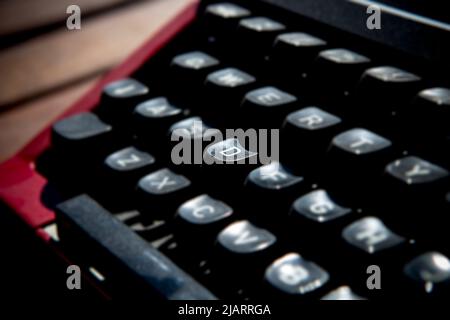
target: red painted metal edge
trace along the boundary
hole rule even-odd
[[[0,199],[22,218],[28,225],[34,228],[47,224],[54,220],[54,213],[43,205],[40,198],[41,192],[47,181],[44,177],[35,171],[34,161],[44,150],[50,146],[50,140],[51,124],[43,131],[16,155],[0,165]],[[75,113],[92,109],[99,101],[104,84],[129,75],[148,59],[156,53],[195,18],[198,3],[197,1],[189,5],[168,24],[136,51],[123,63],[103,78],[82,98],[64,113],[61,117]]]

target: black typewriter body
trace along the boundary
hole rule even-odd
[[[56,211],[62,249],[75,264],[95,267],[105,278],[99,285],[113,297],[137,296],[151,292],[170,299],[194,299],[283,300],[296,301],[326,299],[448,299],[450,292],[450,176],[450,137],[449,28],[443,21],[433,25],[410,20],[391,11],[381,11],[381,29],[367,30],[367,6],[350,1],[202,1],[195,21],[128,77],[106,86],[99,105],[91,111],[56,121],[52,131],[52,147],[38,159],[38,169],[49,181],[44,201]],[[172,152],[176,142],[170,138],[175,129],[184,129],[188,140],[200,139],[192,129],[194,121],[223,133],[229,129],[279,130],[279,166],[264,176],[261,163],[173,164]],[[381,289],[372,288],[368,279],[375,271],[381,275]],[[215,145],[201,140],[202,155]]]

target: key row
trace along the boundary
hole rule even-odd
[[[358,187],[361,179],[372,180],[380,176],[383,172],[409,186],[434,182],[448,177],[448,171],[440,166],[413,156],[401,157],[387,165],[385,164],[397,154],[393,149],[391,141],[377,134],[362,128],[356,128],[341,132],[340,118],[315,107],[308,107],[289,114],[283,127],[284,138],[281,142],[281,161],[285,160],[294,167],[306,168],[323,158],[324,173],[334,177],[344,169],[342,178],[353,179]],[[92,113],[81,113],[57,122],[53,127],[52,145],[63,152],[80,156],[100,153],[118,141],[111,126],[105,123]],[[207,131],[210,127],[198,117],[185,118],[175,123],[173,117],[183,113],[180,109],[170,106],[165,98],[156,98],[140,104],[135,109],[138,119],[143,123],[145,117],[149,119],[139,128],[155,134],[143,135],[144,140],[161,139],[169,133],[182,136],[175,139],[178,144],[180,138],[206,140],[204,135],[219,133],[215,130]],[[226,151],[230,146],[221,141],[208,146],[205,151],[206,154],[213,152],[215,160],[220,160],[230,163],[241,161],[253,155],[236,141],[234,146],[236,152],[229,155]],[[165,150],[169,156],[172,150],[167,149],[170,140],[166,137]],[[123,155],[126,160],[130,155],[126,151]],[[153,141],[148,141],[146,146],[151,146]],[[202,148],[200,157],[204,156]],[[246,154],[245,158],[237,155],[242,155]],[[132,157],[139,157],[134,153]]]
[[[200,245],[206,249],[208,243],[213,243],[215,238],[220,251],[219,264],[223,261],[236,261],[237,267],[254,266],[267,261],[271,255],[278,251],[273,248],[279,238],[268,230],[257,227],[247,220],[239,220],[232,222],[235,214],[230,206],[207,195],[203,194],[185,202],[176,211],[176,229],[175,233],[183,243],[191,246]],[[265,274],[266,279],[271,285],[287,294],[304,294],[322,287],[329,279],[328,273],[314,263],[306,260],[296,253],[289,253],[276,260],[266,269]],[[369,254],[374,254],[406,243],[406,239],[396,234],[386,227],[380,219],[373,217],[366,217],[353,222],[343,229],[341,237],[349,244]],[[318,222],[325,222],[329,219],[334,219],[349,213],[349,209],[340,207],[332,202],[324,190],[317,190],[301,197],[293,204],[293,214],[299,214]],[[440,253],[434,252],[429,252],[417,258],[405,266],[405,273],[416,281],[425,283],[436,282],[435,287],[441,278],[450,279],[450,272],[444,264],[448,263],[448,259]],[[162,189],[178,190],[187,187],[186,178],[174,174],[165,168],[144,178],[140,182],[140,186],[156,194],[161,194]],[[418,276],[418,268],[425,270],[433,270],[433,276]],[[429,283],[426,290],[432,290]],[[245,263],[240,260],[245,258]]]
[[[209,35],[223,40],[225,45],[213,53],[236,52],[234,62],[242,61],[241,67],[254,65],[251,72],[268,71],[263,73],[271,75],[270,81],[302,96],[312,96],[315,102],[328,104],[347,120],[351,119],[356,126],[369,126],[376,130],[385,130],[390,135],[400,136],[407,146],[416,152],[429,154],[438,159],[443,154],[435,149],[449,149],[449,130],[447,125],[450,120],[449,104],[450,92],[448,88],[442,87],[427,88],[430,81],[410,72],[388,65],[383,65],[363,53],[339,47],[335,44],[329,44],[325,34],[317,35],[289,30],[290,26],[267,17],[262,17],[251,11],[231,3],[224,2],[207,6],[205,12]],[[266,52],[247,39],[263,39],[260,43],[266,43]],[[409,102],[419,90],[411,106]],[[339,104],[340,98],[344,98],[346,102]],[[433,146],[429,143],[430,139],[436,142]],[[257,56],[263,56],[268,54],[260,61]],[[348,102],[349,93],[353,98]],[[243,50],[230,50],[235,47]],[[416,142],[411,144],[408,139]],[[314,29],[313,33],[320,32]],[[450,161],[446,156],[445,161]]]
[[[277,88],[269,86],[256,88],[246,93],[246,87],[254,78],[236,69],[230,68],[214,72],[208,76],[211,89],[207,95],[211,97],[215,107],[211,108],[211,104],[204,104],[201,110],[195,110],[218,124],[221,129],[233,127],[271,128],[280,127],[287,114],[302,105],[298,98]],[[140,131],[152,133],[148,128],[161,127],[165,122],[176,121],[186,116],[190,112],[173,106],[166,98],[155,95],[149,95],[143,96],[139,88],[143,85],[131,79],[126,79],[115,82],[106,87],[99,113],[108,122],[119,125],[124,126],[130,123],[134,108],[134,123]],[[421,91],[411,107],[411,113],[421,117],[421,112],[415,113],[414,110],[427,110],[427,114],[432,113],[431,103],[442,110],[450,101],[445,100],[446,93],[450,98],[450,90],[441,88],[434,88]],[[341,122],[341,118],[329,113],[325,113],[320,110],[308,109],[303,112],[311,113],[310,117],[303,117],[304,127],[308,125],[310,130],[323,129]],[[417,130],[410,131],[415,122],[410,119],[414,116],[409,116],[402,119],[406,132],[414,134]],[[126,96],[118,95],[110,88],[119,88],[120,93],[123,87],[130,91]],[[439,129],[442,134],[446,126],[441,127],[437,126],[435,130],[429,129],[432,133]],[[366,121],[379,128],[382,122]],[[128,97],[135,86],[137,96]],[[296,114],[291,115],[287,119],[290,124],[295,123],[292,119]],[[344,115],[346,110],[336,110]],[[397,136],[398,130],[392,134]],[[239,102],[243,95],[243,102]],[[157,120],[160,124],[155,126]],[[296,123],[297,127],[302,123]],[[426,129],[424,135],[428,134]]]
[[[185,198],[193,194],[186,189],[190,185],[190,181],[181,175],[177,175],[167,169],[163,169],[147,175],[139,181],[139,189],[144,197],[142,202],[150,205],[143,211],[155,212],[160,213],[169,211],[174,212],[175,208],[173,204],[175,199],[179,199],[182,192],[186,194]],[[249,178],[254,184],[259,186],[264,185],[270,189],[282,189],[293,183],[297,183],[302,180],[297,177],[289,176],[278,169],[282,167],[271,165],[279,171],[258,169],[260,172],[250,174]],[[138,168],[137,162],[144,158],[143,165],[150,165],[154,162],[154,158],[150,155],[136,152],[138,150],[129,148],[115,153],[107,158],[106,163],[111,167],[134,170]],[[337,212],[323,209],[334,207],[330,202],[323,202],[327,197],[323,191],[306,195],[295,202],[296,211],[306,217],[319,213],[330,213],[329,217]],[[75,128],[87,128],[92,132],[97,133],[97,131],[92,129],[92,118],[91,118],[88,126],[73,125],[68,127],[73,137],[84,137],[72,130]],[[384,240],[389,239],[388,243],[397,244],[405,240],[395,234],[391,237],[380,237]],[[430,171],[415,164],[409,169],[418,173],[419,177],[423,176],[423,171]],[[309,207],[309,212],[304,210],[304,204],[313,201],[310,199],[321,199],[322,203],[315,203]],[[336,216],[344,216],[346,209],[341,207]],[[366,245],[365,250],[370,252],[375,250],[373,245],[371,246]],[[361,222],[367,225],[377,225],[372,220]],[[381,222],[378,227],[383,230],[384,226]],[[326,219],[319,219],[316,221],[326,221]],[[271,184],[267,184],[268,181],[277,183]],[[76,115],[74,119],[79,120]],[[380,231],[375,228],[376,233]],[[176,197],[172,194],[176,192]],[[348,238],[343,237],[349,242]],[[408,183],[407,179],[404,183]],[[411,177],[409,177],[411,183]]]
[[[325,160],[319,168],[324,168],[325,181],[332,190],[340,190],[341,181],[346,181],[346,195],[342,193],[342,199],[346,196],[353,203],[373,199],[374,192],[388,194],[392,194],[392,203],[397,203],[402,207],[398,209],[416,208],[423,198],[441,203],[448,192],[448,171],[440,166],[414,156],[406,156],[386,164],[392,155],[390,141],[367,130],[356,128],[335,135],[331,142],[322,146],[324,153],[315,150],[309,160],[307,153],[313,150],[312,146],[319,143],[316,137],[306,135],[292,134],[293,138],[285,149],[290,148],[289,144],[299,146],[304,141],[315,141],[299,151],[300,157],[296,157],[296,152],[288,152],[285,158],[301,168],[309,168],[308,164]],[[72,158],[80,164],[91,161],[96,155],[103,156],[112,151],[119,142],[113,134],[112,126],[106,124],[92,113],[82,113],[59,121],[54,125],[52,139],[54,148],[67,158]],[[201,166],[202,173],[208,171],[219,179],[233,173],[237,186],[241,184],[252,168],[256,168],[257,164],[250,166],[230,166],[226,164],[248,159],[256,155],[244,148],[236,138],[209,145],[205,153],[216,161],[220,160],[222,164]],[[264,180],[258,181],[254,172],[249,175],[248,181],[256,187],[264,186],[280,190],[299,184],[300,178],[291,176],[280,166],[269,166],[264,168]],[[115,171],[125,170],[129,164],[133,170],[134,163],[149,165],[154,161],[150,156],[145,157],[135,149],[124,149],[109,157],[107,163],[112,163],[113,159],[118,159]],[[305,128],[317,133],[316,121],[311,122],[312,117],[319,119],[326,118],[320,110],[307,108],[289,115],[286,123],[296,123],[295,128],[301,131]],[[198,126],[199,118],[188,118],[172,125],[171,131],[177,130],[190,139],[202,139],[207,126]],[[370,190],[370,184],[380,181],[376,179],[384,179],[386,190]],[[191,166],[189,163],[181,168],[189,172]],[[168,152],[162,155],[166,160],[171,150],[163,149]],[[231,155],[227,152],[231,147],[234,151]],[[124,176],[134,176],[131,174],[120,173]],[[335,117],[327,122],[333,124]],[[152,140],[148,145],[155,144]],[[194,170],[192,176],[196,176]],[[235,175],[239,173],[241,178]],[[201,132],[196,131],[199,127]]]
[[[173,146],[179,141],[169,142],[168,138],[162,139],[155,135],[131,149],[129,140],[120,141],[112,128],[92,113],[83,113],[61,120],[54,125],[52,138],[54,150],[70,163],[76,172],[87,169],[96,171],[92,161],[96,160],[101,167],[104,157],[121,147],[126,147],[110,155],[105,162],[107,174],[98,181],[107,185],[121,186],[124,194],[132,194],[139,178],[148,173],[149,168],[154,168],[154,156],[138,149],[153,151],[164,166],[169,165],[194,180],[199,185],[206,184],[211,185],[211,178],[216,179],[212,186],[219,195],[231,196],[230,189],[241,190],[245,180],[245,192],[255,208],[261,208],[261,221],[269,213],[267,220],[271,221],[270,209],[286,212],[297,196],[310,190],[310,185],[318,182],[326,190],[332,190],[332,196],[339,199],[341,207],[368,208],[375,215],[382,214],[384,219],[395,224],[405,234],[420,238],[431,228],[436,229],[434,240],[441,242],[446,240],[444,227],[445,215],[449,208],[449,173],[447,169],[418,157],[398,155],[397,161],[390,141],[365,129],[357,128],[338,133],[334,136],[320,135],[322,125],[335,122],[331,116],[325,115],[320,110],[307,108],[288,116],[287,122],[297,124],[282,128],[294,130],[281,143],[281,160],[286,166],[274,164],[258,168],[258,161],[251,163],[251,159],[257,157],[257,152],[246,150],[237,138],[213,143],[204,140],[208,127],[197,117],[188,118],[171,125],[170,129],[164,126],[161,132],[179,132],[183,139],[191,139],[187,163],[174,164]],[[199,155],[193,150],[194,140],[202,141]],[[418,213],[411,216],[408,212],[429,212],[425,222]],[[154,122],[149,128],[155,131],[158,122]],[[318,125],[316,119],[328,119]],[[197,155],[201,164],[195,165]],[[183,154],[179,161],[187,160]],[[169,202],[167,208],[173,209]],[[207,159],[213,160],[207,165]],[[304,178],[307,169],[308,177]],[[161,205],[161,211],[166,205]],[[99,190],[105,189],[100,185]]]
[[[282,66],[284,63],[300,75],[302,71],[301,64],[303,69],[311,64],[316,58],[321,66],[326,72],[327,77],[322,77],[322,80],[326,80],[335,73],[337,81],[333,81],[335,86],[341,84],[348,78],[356,82],[365,69],[371,65],[371,59],[365,56],[347,49],[333,48],[323,52],[327,47],[327,41],[315,36],[301,32],[289,32],[286,25],[267,17],[255,16],[251,17],[252,13],[247,9],[228,3],[220,3],[207,6],[205,12],[205,18],[209,33],[224,38],[234,38],[237,43],[243,44],[245,49],[238,52],[241,56],[248,52],[259,51],[261,47],[272,48],[270,56],[271,60],[278,60]],[[369,82],[392,82],[392,93],[396,94],[404,88],[418,82],[420,78],[415,75],[396,68],[388,67],[375,68],[366,74]],[[332,70],[342,72],[328,72]]]
[[[235,68],[220,68],[220,61],[202,52],[195,51],[179,55],[173,59],[171,80],[175,84],[173,90],[183,92],[180,96],[192,109],[216,122],[220,127],[255,127],[260,128],[279,127],[287,113],[307,103],[302,96],[296,96],[272,86],[259,83],[254,76]],[[326,108],[334,111],[358,124],[365,124],[377,128],[396,127],[401,126],[408,132],[415,132],[415,126],[424,124],[424,115],[433,121],[429,131],[424,129],[425,134],[432,133],[446,134],[449,117],[448,106],[450,102],[450,89],[438,87],[421,90],[410,104],[410,99],[417,90],[401,89],[417,82],[418,77],[400,69],[387,66],[366,69],[359,83],[357,91],[361,99],[343,105],[326,103]],[[105,90],[100,111],[109,122],[125,122],[138,102],[142,102],[149,98],[156,98],[156,95],[130,79],[115,83]],[[398,111],[399,106],[408,107],[403,113]],[[330,96],[323,91],[319,96]],[[170,110],[176,115],[182,111]],[[400,114],[392,119],[391,113]],[[159,108],[154,108],[152,112],[157,112]],[[407,90],[408,94],[400,94]],[[397,134],[398,130],[390,130]],[[330,77],[328,72],[326,78]]]
[[[163,212],[176,212],[175,234],[185,243],[192,245],[197,241],[204,249],[208,242],[212,243],[217,234],[218,245],[232,257],[236,254],[256,255],[270,247],[277,241],[277,237],[267,230],[259,228],[246,220],[240,220],[233,222],[234,211],[230,206],[205,194],[193,198],[187,201],[177,209],[175,204],[167,205],[182,198],[186,199],[190,193],[186,192],[191,182],[185,177],[174,173],[168,169],[162,169],[147,175],[139,180],[138,187],[141,191],[146,193],[145,201],[152,204],[144,209],[158,216]],[[305,260],[296,253],[290,253],[278,259],[269,266],[265,273],[266,280],[273,286],[288,294],[304,294],[319,288],[328,281],[329,275],[325,270],[313,263]],[[407,239],[396,234],[387,228],[380,219],[373,217],[366,217],[353,222],[343,229],[342,236],[347,243],[370,254],[374,254],[379,252],[405,243]],[[350,209],[342,207],[335,203],[324,190],[316,190],[297,199],[293,205],[292,214],[299,215],[311,220],[322,223],[350,214]],[[444,265],[447,260],[441,253],[431,252],[419,257],[405,267],[406,274],[418,281],[429,282],[439,282],[443,279],[450,280],[450,271]],[[418,268],[433,271],[433,275],[429,276],[419,272]],[[243,263],[237,265],[253,265],[258,259],[252,255],[252,263]],[[431,290],[429,283],[426,290]],[[121,162],[117,159],[116,164]],[[222,254],[220,261],[224,258]]]
[[[138,181],[138,189],[140,196],[140,203],[144,204],[140,209],[144,212],[152,212],[163,217],[175,211],[177,200],[185,199],[193,195],[193,191],[188,188],[191,184],[190,180],[167,169],[162,169],[146,175]],[[405,242],[405,238],[401,237],[387,229],[379,219],[367,216],[365,219],[355,222],[347,227],[342,234],[345,240],[354,246],[369,253],[373,253]],[[310,220],[323,223],[346,215],[350,213],[350,209],[339,205],[332,200],[325,190],[315,190],[297,199],[294,203],[291,215],[301,216]],[[290,174],[281,166],[273,164],[263,169],[257,168],[248,175],[247,186],[279,191],[302,182],[303,178]],[[113,153],[106,158],[105,164],[116,173],[131,172],[142,172],[143,168],[148,169],[155,161],[152,155],[130,147]],[[195,208],[200,199],[194,199],[179,210],[186,213],[179,215],[192,224],[206,224],[200,219],[207,219],[208,223],[216,222],[231,215],[232,210],[222,202],[221,215],[208,217],[207,213],[216,213],[213,204],[207,204],[207,211],[190,211],[185,208]],[[408,184],[420,183],[425,173],[433,172],[427,163],[419,159],[415,159],[421,163],[412,162],[410,167],[404,166],[401,162],[390,164],[395,177]],[[90,126],[67,126],[73,130],[69,133],[79,138],[83,136],[73,131],[74,127],[86,129]],[[403,170],[403,175],[393,169]],[[203,196],[202,202],[208,200],[207,196]],[[418,177],[416,182],[413,173],[417,173]],[[98,130],[90,130],[91,133],[98,133]],[[79,121],[78,116],[74,116],[75,121]],[[183,227],[182,229],[184,233],[188,228]],[[92,125],[92,116],[88,124]],[[136,174],[130,182],[137,178]],[[443,173],[438,170],[437,175]],[[257,196],[262,195],[257,191]],[[215,201],[215,205],[221,202]],[[365,237],[360,235],[365,233]],[[406,162],[411,159],[405,159]]]
[[[386,166],[382,190],[376,190],[377,195],[372,194],[366,195],[364,201],[355,196],[354,188],[345,188],[344,196],[339,189],[340,181],[333,185],[331,195],[324,189],[317,189],[310,191],[309,179],[294,173],[282,165],[276,162],[261,167],[257,165],[232,167],[226,164],[200,166],[197,171],[190,171],[182,166],[171,166],[176,170],[188,175],[190,179],[174,174],[169,170],[146,176],[139,180],[152,167],[153,157],[134,148],[129,147],[112,154],[105,159],[106,166],[112,173],[109,181],[128,190],[133,190],[138,180],[142,203],[150,205],[144,206],[146,211],[159,212],[161,217],[165,217],[176,209],[172,199],[186,198],[192,194],[190,178],[198,185],[209,185],[216,193],[233,199],[236,193],[229,193],[230,189],[241,192],[250,204],[246,209],[257,212],[255,217],[259,221],[276,225],[286,223],[283,217],[274,218],[272,211],[285,212],[291,211],[291,219],[314,228],[315,224],[307,221],[326,222],[347,215],[356,208],[367,207],[368,200],[376,200],[377,209],[384,218],[408,236],[422,236],[422,230],[437,224],[444,225],[445,213],[449,209],[448,192],[448,171],[417,157],[405,157],[394,161]],[[399,214],[422,209],[428,211],[432,208],[426,221],[417,216]],[[245,149],[237,141],[233,146],[235,152],[231,160],[236,161],[236,151],[248,156]],[[220,142],[210,147],[222,151],[230,148]],[[168,186],[183,191],[172,195]],[[435,228],[437,235],[442,235],[439,228]],[[441,242],[446,240],[439,236],[436,241]],[[211,183],[210,177],[214,177],[216,182]],[[230,181],[224,185],[219,181]],[[116,180],[120,174],[122,180]],[[301,193],[306,194],[298,198]],[[232,175],[233,181],[229,180]],[[161,194],[157,191],[161,189]]]
[[[240,220],[230,223],[231,217],[235,214],[230,206],[205,194],[187,201],[177,209],[176,219],[182,224],[178,226],[177,233],[182,241],[195,242],[194,238],[203,245],[212,239],[217,234],[216,240],[221,249],[232,256],[225,261],[238,261],[236,256],[249,255],[245,262],[237,263],[238,267],[249,266],[255,271],[255,263],[269,260],[272,253],[278,252],[274,247],[279,238],[266,229],[259,228],[247,220]],[[306,260],[297,253],[288,253],[271,263],[265,271],[265,279],[274,287],[286,294],[302,295],[320,288],[329,280],[329,274],[324,269],[313,262]],[[406,239],[394,233],[385,226],[382,221],[374,217],[366,217],[353,222],[344,229],[341,236],[347,243],[369,254],[373,254],[403,244]],[[433,290],[439,290],[439,282],[443,285],[450,280],[449,261],[445,256],[437,252],[428,252],[407,263],[404,267],[405,274],[419,285],[425,285],[423,289],[429,293]],[[313,194],[306,195],[298,200],[294,207],[301,206],[300,211],[307,207],[308,215],[313,211],[316,216],[333,207],[329,199],[320,200],[324,195],[323,191],[318,191]],[[315,197],[310,206],[305,205],[311,197]],[[211,225],[210,233],[205,231]],[[221,256],[219,261],[223,261],[225,256]],[[428,275],[425,270],[432,270]],[[261,252],[269,252],[265,256]]]
[[[326,104],[330,110],[335,111],[347,121],[351,121],[356,126],[369,127],[393,137],[413,153],[427,154],[434,160],[448,162],[450,158],[439,149],[448,149],[450,145],[448,123],[450,119],[450,89],[443,87],[434,87],[426,89],[430,82],[415,74],[390,65],[383,65],[362,53],[328,44],[321,36],[300,32],[290,31],[288,26],[270,18],[257,16],[249,10],[231,3],[224,2],[207,6],[205,10],[206,29],[209,37],[218,38],[217,42],[224,44],[216,50],[211,49],[214,54],[220,55],[226,51],[226,58],[260,75],[271,75],[268,79],[271,83],[300,94],[300,103],[304,98],[312,99],[313,104]],[[267,127],[279,126],[280,122],[274,117],[271,125],[263,124]],[[262,50],[260,44],[264,43],[267,50]],[[219,60],[214,68],[219,68]],[[230,104],[223,104],[227,109]]]

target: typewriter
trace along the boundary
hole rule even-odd
[[[450,84],[449,80],[450,26],[434,1],[421,5],[405,1],[271,0],[229,1],[201,1],[186,8],[182,13],[104,79],[62,117],[33,140],[22,152],[0,166],[0,198],[68,263],[79,266],[91,285],[106,297],[114,299],[141,297],[184,300],[222,299],[240,301],[378,300],[401,299],[446,300],[450,297]],[[244,134],[250,130],[257,133],[259,140],[269,140],[268,153],[279,154],[274,160],[259,162],[261,150]],[[214,140],[211,136],[224,135],[230,128],[244,135]],[[179,152],[180,143],[194,148]]]

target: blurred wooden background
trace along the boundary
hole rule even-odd
[[[1,0],[0,8],[0,162],[6,160],[18,151],[40,131],[88,90],[99,77],[119,63],[183,9],[193,0],[21,0]],[[66,7],[75,3],[81,7],[81,30],[68,31],[66,27]]]

